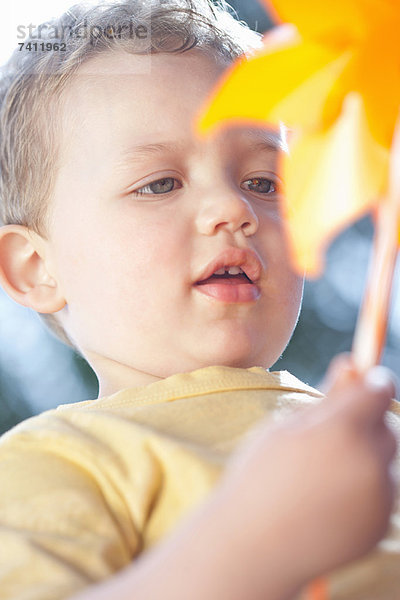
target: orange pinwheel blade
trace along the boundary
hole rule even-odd
[[[321,275],[323,268],[323,250],[339,231],[371,209],[378,197],[384,193],[388,174],[389,153],[375,142],[368,129],[361,97],[355,93],[348,96],[344,105],[342,114],[329,131],[316,133],[300,138],[293,146],[289,157],[285,160],[283,178],[286,183],[286,196],[283,201],[283,209],[291,239],[293,264],[296,270],[302,273],[306,269],[309,276],[316,277]]]
[[[200,116],[199,131],[204,132],[229,120],[277,125],[282,121],[289,126],[295,124],[305,128],[314,128],[316,122],[324,121],[324,115],[329,114],[332,120],[340,111],[340,103],[327,113],[325,106],[327,96],[336,97],[332,91],[339,76],[349,63],[350,57],[346,52],[340,55],[315,43],[296,43],[284,48],[280,48],[273,53],[269,48],[250,60],[244,59],[236,63],[228,72],[219,85],[214,95],[209,99]],[[332,123],[323,123],[326,127]]]
[[[303,37],[316,40],[323,40],[326,44],[333,40],[337,43],[347,42],[351,43],[366,37],[372,22],[379,17],[389,21],[398,18],[398,5],[395,0],[334,0],[262,0],[268,12],[279,22],[294,23]]]
[[[397,39],[394,44],[389,35],[386,39],[379,40],[380,51],[384,57],[376,50],[376,43],[371,44],[361,52],[354,53],[353,58],[343,78],[343,85],[350,89],[357,89],[363,96],[369,128],[376,141],[388,149],[391,147],[395,124],[398,116],[400,100],[400,74],[398,58],[399,54]]]

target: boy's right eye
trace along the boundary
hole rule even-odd
[[[131,192],[134,195],[147,195],[165,194],[180,188],[182,186],[179,181],[175,178],[171,177],[166,177],[154,181],[146,185]]]

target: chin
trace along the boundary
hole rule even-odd
[[[258,358],[251,356],[245,356],[247,357],[233,358],[230,360],[224,360],[223,364],[224,366],[228,366],[237,368],[241,368],[245,369],[257,366],[265,368],[269,368],[269,366],[275,361],[270,361],[266,358]]]
[[[214,352],[214,358],[212,358],[210,364],[246,369],[257,366],[268,369],[277,362],[283,351],[281,347],[273,353],[270,347],[267,348],[257,349],[254,344],[247,348],[231,344],[233,345],[227,347],[218,354]]]
[[[224,323],[220,323],[218,328],[214,328],[210,336],[206,331],[196,345],[194,355],[191,347],[190,353],[195,362],[205,366],[217,365],[240,368],[249,368],[255,366],[260,366],[267,369],[276,362],[280,356],[285,345],[277,342],[283,339],[277,340],[271,345],[271,332],[266,333],[266,328],[256,330],[252,327],[244,327],[232,322],[228,327]]]

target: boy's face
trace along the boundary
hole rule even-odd
[[[49,245],[51,259],[67,305],[58,314],[99,376],[101,396],[122,388],[144,384],[156,379],[210,365],[248,367],[256,365],[269,367],[278,359],[289,339],[298,316],[303,280],[291,271],[279,207],[278,152],[266,143],[262,131],[239,129],[201,141],[195,135],[193,125],[197,112],[224,68],[196,49],[184,54],[151,56],[151,72],[142,75],[137,71],[145,57],[120,52],[102,54],[83,65],[64,97],[60,163],[52,206]],[[238,280],[210,280],[209,286],[195,283],[222,262],[212,263],[219,258],[231,265],[249,258],[242,266],[245,271],[251,267],[256,284]]]

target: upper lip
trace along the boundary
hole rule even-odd
[[[194,283],[198,283],[210,277],[218,270],[224,267],[237,266],[241,268],[247,276],[253,283],[257,283],[260,279],[263,267],[260,260],[254,251],[247,249],[232,247],[224,250],[212,260],[207,265],[199,274]]]

